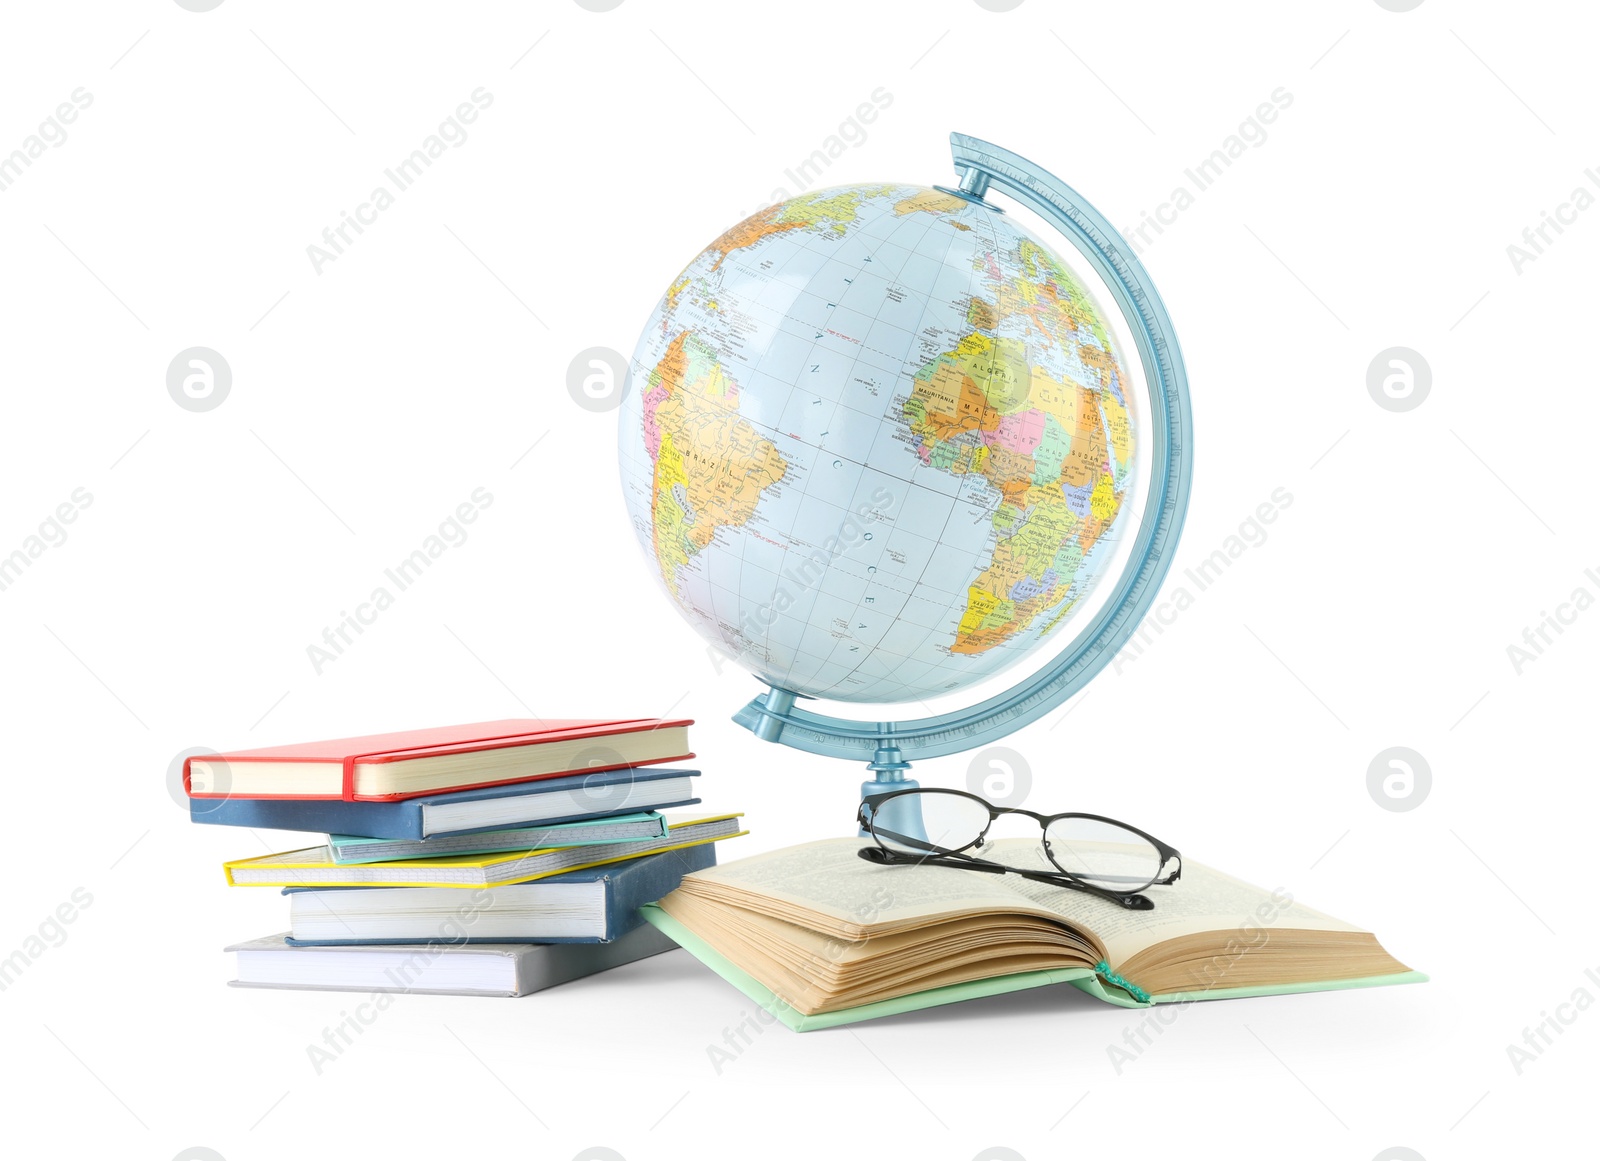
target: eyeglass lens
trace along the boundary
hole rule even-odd
[[[1137,890],[1154,882],[1161,870],[1161,855],[1146,838],[1117,824],[1089,818],[1071,817],[1054,820],[1043,832],[1044,851],[1057,868],[1092,885],[1120,892]],[[869,819],[869,832],[880,845],[897,853],[918,854],[967,851],[983,836],[991,821],[988,808],[980,801],[959,793],[929,789],[897,794],[876,805]]]

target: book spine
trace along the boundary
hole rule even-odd
[[[610,943],[544,945],[527,949],[516,956],[516,995],[524,995],[607,970],[673,949],[677,945],[647,923]]]
[[[707,842],[696,846],[667,851],[653,857],[645,857],[625,868],[605,875],[606,905],[606,929],[600,942],[608,942],[623,936],[643,923],[639,908],[675,890],[685,875],[716,865],[715,842]]]
[[[332,834],[348,834],[395,840],[422,839],[422,814],[420,805],[409,801],[391,803],[343,802],[334,800],[240,799],[190,799],[191,822]]]
[[[1140,1003],[1148,1004],[1151,1000],[1150,993],[1111,970],[1109,964],[1102,959],[1094,966],[1094,970],[1105,982],[1121,989]]]

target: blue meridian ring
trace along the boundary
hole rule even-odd
[[[1054,224],[1094,266],[1118,302],[1129,325],[1149,384],[1155,418],[1151,492],[1130,559],[1109,599],[1089,625],[1054,661],[1010,689],[963,710],[906,721],[865,723],[794,708],[795,693],[775,687],[740,710],[733,720],[766,739],[819,755],[870,761],[897,755],[906,760],[942,756],[991,743],[1040,718],[1078,692],[1108,664],[1150,611],[1172,562],[1186,513],[1191,477],[1192,423],[1185,370],[1175,330],[1146,270],[1107,221],[1076,192],[1039,167],[1012,152],[964,134],[952,133],[950,140],[962,196],[978,199],[994,185]]]

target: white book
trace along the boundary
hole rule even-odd
[[[420,944],[296,946],[286,942],[286,932],[241,943],[225,948],[236,955],[238,977],[230,986],[252,988],[517,997],[671,950],[678,945],[646,923],[609,943],[526,944]]]

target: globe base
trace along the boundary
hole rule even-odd
[[[874,795],[900,790],[919,789],[921,784],[907,776],[911,764],[905,760],[897,746],[878,747],[873,759],[867,767],[873,778],[861,784],[860,795],[862,802]],[[859,828],[857,837],[869,837],[865,828]]]

